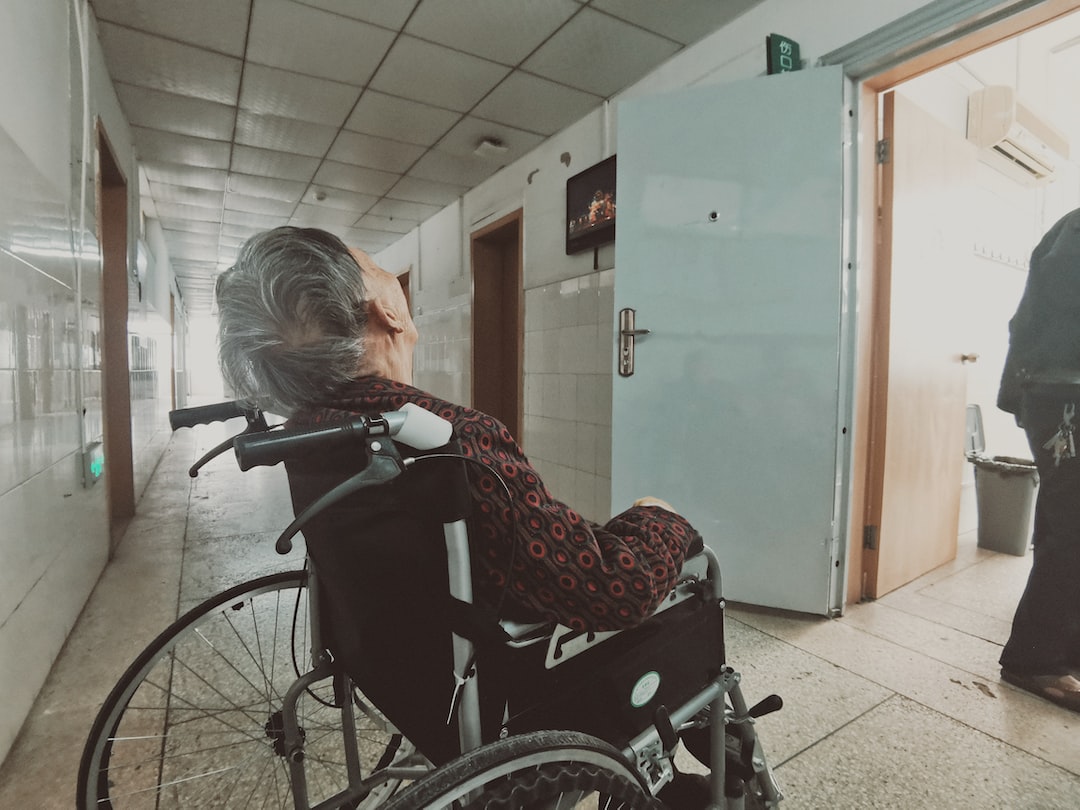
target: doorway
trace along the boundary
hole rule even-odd
[[[470,241],[473,288],[472,369],[472,406],[500,420],[520,442],[522,436],[523,416],[523,265],[522,246],[523,212],[519,209],[471,233]]]
[[[129,520],[135,514],[135,499],[131,426],[130,383],[128,355],[128,196],[126,180],[104,129],[98,121],[96,132],[98,160],[97,189],[97,220],[102,260],[102,360],[103,434],[106,465],[105,481],[110,525],[110,553],[115,549]]]
[[[986,306],[985,287],[988,274],[968,273],[967,289],[925,281],[912,292],[909,278],[896,275],[919,264],[898,249],[922,251],[928,243],[953,250],[952,259],[971,265],[978,240],[968,235],[959,255],[942,237],[942,229],[922,216],[933,206],[927,201],[954,199],[951,210],[937,215],[958,223],[970,208],[956,201],[964,184],[975,181],[952,170],[962,164],[975,169],[974,149],[954,120],[949,157],[941,152],[945,137],[921,148],[911,143],[938,122],[929,117],[912,126],[912,118],[925,112],[905,106],[899,114],[897,89],[906,90],[938,70],[1074,12],[1077,4],[1051,2],[1029,9],[863,82],[860,93],[860,132],[865,143],[887,140],[901,120],[909,133],[903,143],[894,139],[859,166],[861,219],[870,226],[860,245],[860,307],[874,314],[860,326],[858,379],[870,381],[857,390],[856,419],[868,428],[860,432],[855,449],[847,602],[877,598],[954,557],[964,469],[962,450],[965,401],[970,401],[972,372],[991,378],[1001,370],[988,368],[995,360],[971,366],[978,349],[952,327],[958,312]],[[937,344],[929,347],[937,360],[912,362],[913,343],[920,319],[938,324]],[[913,389],[905,370],[913,367],[926,380],[933,377],[939,395]],[[1015,302],[1007,313],[990,314],[1002,335]],[[1022,289],[1023,273],[1013,267],[1017,291]],[[937,194],[927,192],[934,177],[942,181]],[[946,161],[940,172],[929,168],[938,157]],[[1029,255],[1035,235],[1018,254]],[[939,310],[936,314],[919,313],[919,307]],[[969,75],[991,84],[975,70]]]

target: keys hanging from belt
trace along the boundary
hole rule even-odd
[[[1062,421],[1056,433],[1043,445],[1044,449],[1049,450],[1053,453],[1055,466],[1060,465],[1061,461],[1076,458],[1076,449],[1074,435],[1077,426],[1072,423],[1076,412],[1076,405],[1072,401],[1064,404]]]

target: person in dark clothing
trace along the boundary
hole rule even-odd
[[[1026,286],[1016,313],[1010,322],[1010,344],[998,396],[998,407],[1015,415],[1018,425],[1024,428],[1040,477],[1033,534],[1034,558],[1029,579],[1016,611],[1009,639],[1000,658],[1003,680],[1073,710],[1080,711],[1080,469],[1073,434],[1076,408],[1080,401],[1080,208],[1064,216],[1047,232],[1033,252]]]

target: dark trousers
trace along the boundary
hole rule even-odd
[[[1063,416],[1064,401],[1059,398],[1027,400],[1021,418],[1040,477],[1040,486],[1035,508],[1033,564],[1025,591],[1016,610],[1010,637],[999,661],[1005,669],[1018,674],[1039,675],[1062,675],[1080,666],[1080,458],[1064,460],[1055,465],[1052,451],[1042,447],[1057,431]],[[1079,430],[1075,439],[1080,446]]]

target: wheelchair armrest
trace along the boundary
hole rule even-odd
[[[499,621],[501,628],[511,637],[507,644],[512,647],[524,647],[550,638],[556,626],[554,622],[547,621],[541,622],[522,622],[506,619]]]

